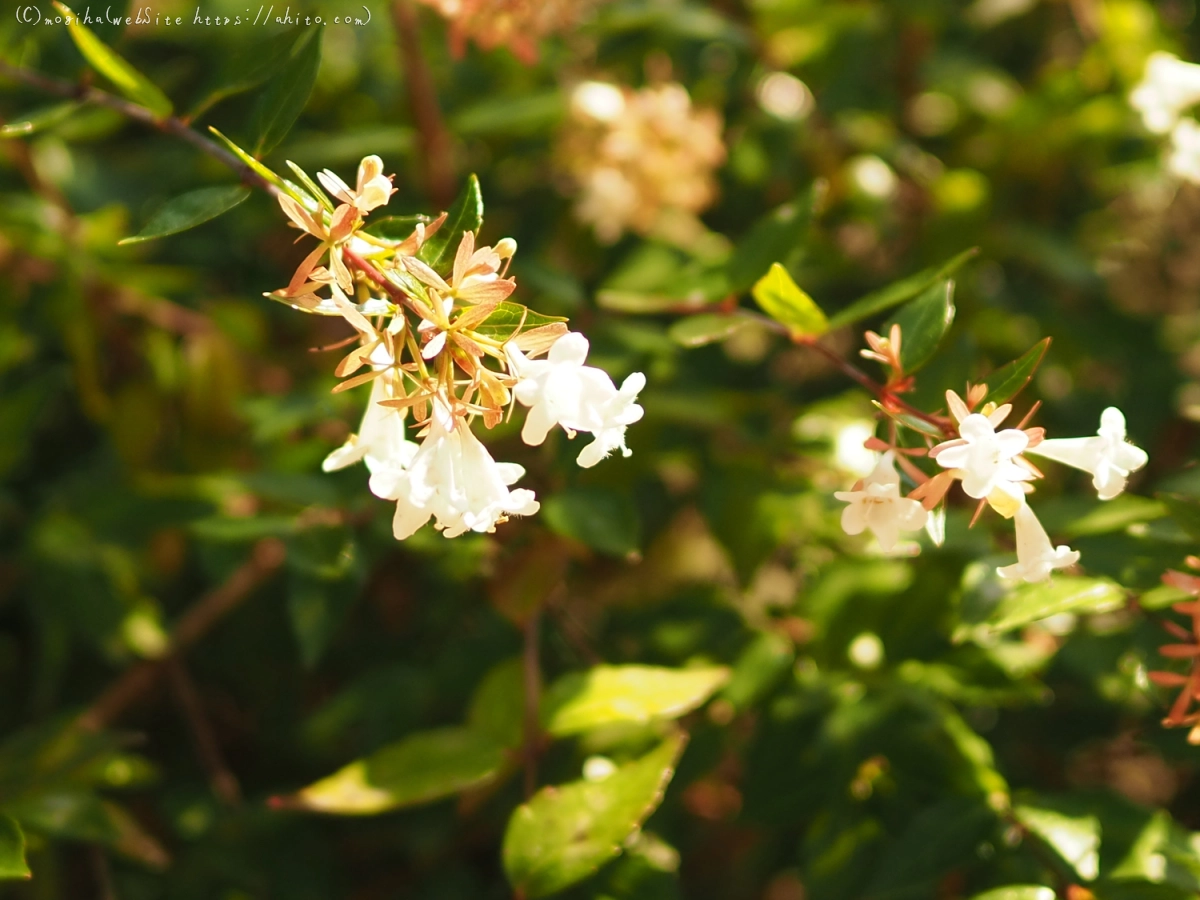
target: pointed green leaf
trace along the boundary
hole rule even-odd
[[[182,232],[215,218],[232,209],[244,201],[250,194],[249,188],[239,185],[201,188],[171,199],[158,209],[138,234],[118,241],[119,245],[134,244]]]
[[[464,232],[469,231],[477,233],[483,222],[484,208],[480,184],[476,175],[471,173],[465,186],[450,208],[446,220],[439,229],[422,247],[417,257],[439,272],[453,260]]]
[[[546,731],[556,737],[584,732],[603,726],[622,723],[645,724],[653,719],[676,718],[698,707],[728,681],[729,671],[726,667],[682,669],[635,665],[621,666],[602,665],[585,672],[572,673],[561,678],[548,689],[543,699],[541,719]]]
[[[318,812],[347,815],[371,815],[406,806],[429,802],[487,783],[497,776],[504,764],[505,750],[495,739],[481,731],[460,727],[451,727],[414,734],[342,769],[304,789],[292,797],[281,799],[280,805]]]
[[[299,26],[286,32],[242,48],[227,59],[205,89],[203,98],[190,112],[188,118],[193,121],[220,101],[258,86],[275,74],[296,49],[300,41],[305,39],[304,26]]]
[[[305,108],[312,91],[320,64],[323,29],[319,25],[306,40],[303,36],[297,42],[290,57],[268,83],[256,107],[253,130],[256,136],[255,155],[262,156],[276,147],[287,135]]]
[[[536,328],[564,323],[568,321],[565,317],[549,316],[538,313],[521,304],[506,300],[501,302],[485,321],[472,330],[476,333],[502,341],[508,340],[518,332],[525,332]],[[561,333],[567,333],[564,325]]]
[[[22,119],[8,123],[0,127],[0,138],[14,138],[27,136],[53,126],[65,120],[81,108],[82,104],[75,102],[67,102],[36,111],[27,115]]]
[[[548,527],[557,534],[576,540],[601,553],[619,557],[624,557],[638,550],[640,540],[640,523],[636,508],[626,494],[601,487],[573,487],[552,495],[544,501],[541,512]]]
[[[781,264],[775,262],[768,272],[754,285],[752,293],[759,306],[772,318],[786,326],[794,337],[818,337],[828,331],[830,326],[825,314],[809,295],[800,288]]]
[[[1125,590],[1113,581],[1101,578],[1076,578],[1057,576],[1049,581],[1021,586],[1002,599],[990,617],[989,626],[993,632],[1007,631],[1060,613],[1099,613],[1118,608],[1125,603]]]
[[[159,88],[109,47],[87,28],[71,10],[61,3],[55,2],[55,6],[67,20],[68,30],[79,51],[93,68],[108,79],[126,98],[146,108],[160,118],[171,116],[173,104]]]
[[[701,313],[678,320],[669,327],[668,335],[678,343],[686,347],[693,348],[724,340],[748,326],[763,323],[758,316],[744,310],[738,310],[731,313]]]
[[[1013,815],[1024,827],[1050,846],[1085,880],[1093,880],[1099,872],[1100,821],[1093,815],[1071,816],[1046,806],[1021,804],[1014,807]]]
[[[1052,888],[1038,885],[1012,885],[993,889],[975,896],[971,900],[1055,900],[1056,894]]]
[[[6,815],[0,815],[0,880],[28,879],[32,876],[25,860],[25,840],[24,835],[17,821]]]
[[[685,734],[677,733],[640,759],[617,768],[601,780],[584,780],[543,788],[529,802],[517,808],[509,822],[503,844],[503,863],[510,882],[527,900],[550,895],[586,878],[620,852],[621,845],[639,828],[659,804],[687,738]]]
[[[785,204],[773,210],[753,225],[748,233],[738,244],[727,264],[728,292],[740,294],[759,281],[776,260],[787,260],[801,244],[811,223],[815,207],[824,192],[822,186],[815,186],[793,202]]]
[[[983,381],[988,387],[987,401],[1001,405],[1013,399],[1028,383],[1036,372],[1051,343],[1051,338],[1047,337],[1040,341],[1020,357],[996,370]]]
[[[905,306],[883,327],[882,334],[888,334],[893,323],[901,327],[901,361],[906,373],[916,372],[931,359],[954,319],[955,307],[953,300],[954,284],[953,280],[946,280],[930,287]]]
[[[281,177],[235,143],[214,127],[210,126],[209,131],[228,147],[235,155],[253,171],[265,180],[287,194],[310,210],[316,208],[317,202],[302,191],[296,186]]]
[[[849,325],[889,309],[915,297],[933,285],[947,278],[978,253],[978,248],[972,248],[959,254],[940,266],[929,268],[895,282],[880,290],[864,296],[830,318],[830,328],[835,329]]]

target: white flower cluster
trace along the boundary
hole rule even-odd
[[[1166,52],[1158,52],[1149,57],[1142,80],[1130,95],[1130,103],[1141,114],[1146,130],[1159,135],[1169,135],[1169,147],[1166,160],[1168,170],[1174,175],[1189,182],[1200,184],[1200,121],[1183,113],[1200,102],[1200,65],[1185,62]]]
[[[713,171],[725,160],[721,115],[714,109],[695,108],[685,87],[675,82],[633,90],[604,82],[590,81],[579,84],[572,93],[569,121],[559,146],[559,159],[580,192],[575,211],[580,220],[593,226],[599,240],[611,244],[627,230],[645,234],[656,225],[664,211],[693,216],[709,206],[717,194]]]
[[[928,455],[945,471],[927,480],[914,466],[905,467],[923,482],[907,498],[900,493],[900,477],[895,467],[896,451],[885,452],[872,473],[848,492],[837,492],[834,497],[849,504],[842,514],[842,529],[853,535],[870,529],[885,552],[893,549],[901,532],[918,530],[930,523],[929,510],[941,502],[953,481],[959,481],[968,497],[985,502],[1006,518],[1014,519],[1018,563],[997,569],[1002,578],[1035,583],[1047,579],[1052,570],[1076,564],[1080,554],[1066,546],[1054,546],[1026,500],[1039,473],[1023,454],[1039,456],[1088,472],[1101,500],[1109,500],[1123,492],[1129,475],[1147,464],[1147,453],[1126,441],[1125,419],[1120,410],[1110,407],[1103,412],[1096,437],[1044,440],[1041,429],[996,429],[1012,410],[1009,404],[974,414],[953,391],[946,394],[959,436],[929,449]]]
[[[510,489],[525,473],[519,464],[496,462],[470,429],[470,411],[444,394],[435,395],[420,445],[407,438],[407,408],[396,408],[400,378],[389,357],[376,349],[369,359],[384,372],[373,380],[371,396],[358,433],[325,459],[323,467],[328,473],[363,460],[370,473],[370,490],[378,497],[397,502],[392,531],[399,541],[410,536],[431,519],[447,538],[470,532],[491,532],[510,515],[533,515],[541,506],[530,489]],[[516,381],[512,395],[529,410],[521,438],[530,446],[541,445],[553,425],[560,425],[571,439],[581,431],[595,438],[578,455],[578,465],[590,468],[618,448],[626,457],[631,453],[625,445],[626,428],[644,415],[636,397],[645,384],[643,373],[632,373],[618,389],[603,370],[584,365],[589,346],[585,336],[569,332],[553,342],[546,359],[530,359],[512,341],[504,346]]]
[[[642,373],[631,374],[619,389],[604,371],[584,364],[590,347],[582,335],[569,332],[564,320],[543,316],[509,299],[518,286],[507,270],[518,246],[508,237],[491,246],[478,246],[474,229],[452,236],[437,234],[450,215],[418,220],[413,233],[402,241],[372,232],[364,217],[387,204],[395,190],[377,155],[361,161],[354,188],[326,169],[314,180],[290,163],[304,187],[280,180],[279,204],[295,228],[320,242],[298,266],[288,286],[266,296],[305,312],[342,317],[357,333],[357,344],[335,368],[339,392],[371,381],[371,395],[358,433],[324,459],[324,471],[334,471],[362,461],[369,471],[371,492],[396,503],[393,529],[396,539],[405,540],[429,521],[448,538],[471,532],[490,532],[510,516],[534,514],[540,507],[532,490],[511,487],[525,475],[521,465],[496,462],[470,428],[476,418],[492,429],[518,404],[529,408],[522,436],[528,445],[540,445],[556,424],[572,438],[586,432],[594,439],[577,455],[580,466],[591,467],[617,449],[627,456],[626,428],[643,416],[636,399],[646,383]],[[409,439],[409,412],[420,444]],[[450,260],[451,239],[459,240]]]

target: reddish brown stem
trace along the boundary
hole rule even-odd
[[[417,13],[410,0],[393,0],[392,10],[413,119],[416,125],[426,190],[436,206],[444,208],[450,204],[455,194],[455,179],[453,165],[453,146],[450,134],[444,123],[431,73],[421,50]]]

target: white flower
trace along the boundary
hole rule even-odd
[[[1164,134],[1172,130],[1184,110],[1200,101],[1200,66],[1182,61],[1170,53],[1158,52],[1151,56],[1147,62],[1143,79],[1130,95],[1131,105],[1141,113],[1145,127],[1153,133]]]
[[[560,424],[572,439],[577,431],[591,433],[596,439],[580,452],[576,462],[583,467],[591,467],[617,448],[627,457],[631,453],[625,445],[625,428],[641,419],[644,410],[635,401],[647,381],[642,373],[631,373],[618,391],[608,374],[599,369],[583,365],[589,349],[588,340],[582,334],[568,333],[553,343],[545,360],[530,360],[511,343],[506,347],[511,369],[519,380],[514,389],[515,398],[530,409],[522,432],[523,441],[532,446],[541,445],[552,426]]]
[[[1129,474],[1143,467],[1149,461],[1146,452],[1126,441],[1126,425],[1124,416],[1118,408],[1110,407],[1103,411],[1097,436],[1093,437],[1045,440],[1027,452],[1091,473],[1100,499],[1111,500],[1124,490]]]
[[[882,456],[873,472],[857,485],[853,491],[835,493],[835,498],[850,504],[843,510],[841,525],[846,534],[857,535],[870,528],[884,551],[890,551],[896,544],[900,531],[914,531],[925,527],[928,514],[920,502],[900,496],[900,479],[893,463],[893,455],[889,452]]]
[[[345,203],[352,205],[362,213],[367,213],[386,204],[396,189],[392,187],[391,178],[382,174],[383,165],[380,157],[374,155],[363,158],[358,169],[356,188],[352,190],[339,176],[327,169],[319,172],[317,177],[323,186],[335,197]]]
[[[1053,569],[1064,568],[1075,564],[1081,555],[1064,544],[1054,548],[1039,520],[1027,504],[1022,504],[1015,513],[1015,527],[1017,563],[996,569],[999,575],[1010,580],[1021,580],[1032,583],[1046,580]]]
[[[1029,439],[1025,432],[1018,429],[1009,429],[996,433],[995,428],[1011,408],[1006,406],[1000,408],[989,417],[977,413],[964,416],[959,425],[960,441],[948,442],[937,447],[936,462],[945,468],[960,470],[964,490],[971,498],[984,499],[997,490],[1011,497],[1019,497],[1024,491],[1015,483],[1032,479],[1032,473],[1012,460],[1027,448]]]
[[[1177,177],[1195,184],[1200,184],[1200,123],[1189,117],[1180,120],[1171,132],[1170,152],[1167,158],[1167,169]]]
[[[417,444],[407,439],[406,430],[405,411],[380,405],[381,401],[398,398],[393,373],[386,372],[374,379],[368,405],[358,432],[350,436],[345,444],[328,455],[322,465],[324,472],[330,472],[341,469],[363,460],[372,474],[403,470],[410,462],[417,451]],[[391,361],[380,348],[370,357],[377,366],[391,365]]]
[[[490,532],[510,515],[533,515],[540,507],[532,491],[526,489],[508,490],[524,473],[524,469],[517,464],[495,462],[470,429],[465,419],[454,415],[446,401],[439,397],[434,402],[428,433],[405,470],[392,469],[372,476],[371,489],[377,496],[398,501],[393,523],[394,536],[400,541],[408,538],[433,517],[437,528],[447,537],[455,537],[468,531]]]

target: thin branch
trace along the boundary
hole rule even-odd
[[[0,77],[21,83],[47,93],[89,104],[108,108],[162,132],[179,138],[219,161],[238,174],[244,184],[260,189],[275,197],[280,193],[279,189],[266,180],[243,162],[234,154],[189,126],[184,120],[174,116],[160,117],[144,107],[94,87],[49,77],[38,72],[0,61]]]
[[[226,763],[203,707],[200,696],[181,658],[176,654],[165,662],[165,669],[170,679],[172,690],[187,722],[195,742],[197,754],[208,775],[213,792],[221,802],[230,807],[236,807],[241,804],[242,796],[239,783]]]
[[[265,581],[282,565],[285,555],[284,545],[276,539],[265,539],[256,544],[249,560],[232,573],[225,582],[198,600],[180,619],[175,629],[167,653],[158,659],[145,661],[130,668],[102,693],[98,699],[78,719],[80,727],[91,730],[103,729],[117,719],[130,707],[160,684],[163,668],[174,658],[179,657],[243,602],[251,592]]]
[[[417,13],[410,0],[393,0],[392,11],[413,118],[416,125],[426,189],[435,205],[444,208],[454,199],[455,181],[453,163],[453,143],[441,113],[432,76],[421,49]]]

